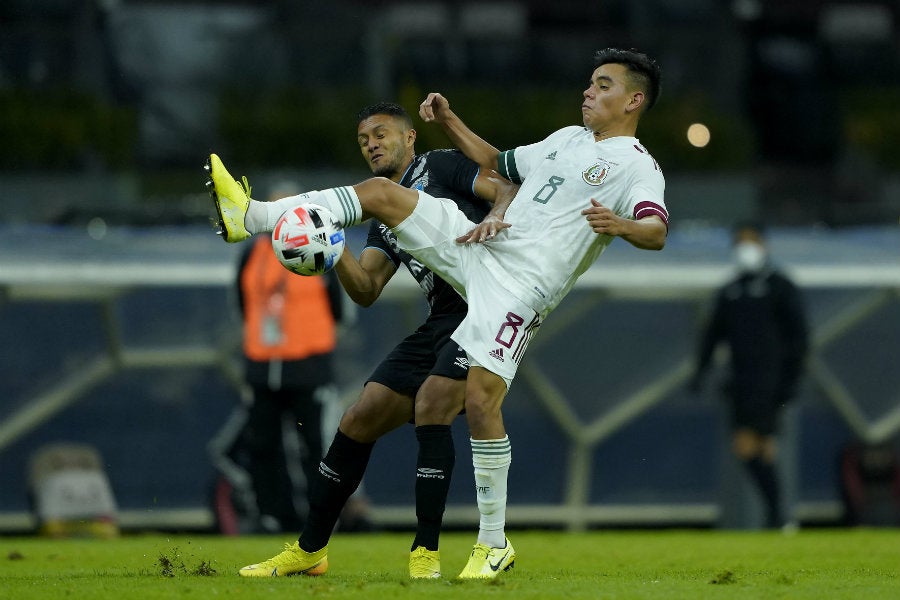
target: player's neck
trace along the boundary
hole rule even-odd
[[[613,137],[636,137],[637,123],[636,119],[626,118],[616,121],[608,122],[599,128],[593,131],[593,134],[595,142],[600,142]]]
[[[414,155],[409,157],[407,161],[399,168],[388,178],[392,181],[399,184],[412,164],[413,163]]]
[[[622,128],[615,128],[592,132],[595,142],[600,142],[615,137],[636,137],[636,130],[633,128]]]

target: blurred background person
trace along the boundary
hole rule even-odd
[[[721,390],[730,410],[733,452],[743,465],[765,502],[767,527],[780,527],[788,523],[783,511],[781,488],[775,465],[777,453],[776,434],[782,409],[795,396],[808,346],[808,331],[803,299],[795,284],[771,262],[760,224],[742,221],[733,230],[733,250],[738,274],[717,292],[713,310],[702,332],[696,358],[696,369],[691,384],[693,391],[699,391],[717,346],[726,344],[730,352],[730,372]]]
[[[241,529],[256,532],[295,531],[303,526],[308,512],[307,488],[323,455],[323,430],[331,431],[340,413],[333,363],[339,324],[344,315],[343,294],[336,275],[332,272],[320,277],[296,276],[284,268],[273,253],[270,235],[259,235],[240,256],[236,286],[243,331],[244,375],[249,394],[248,405],[239,409],[235,421],[223,429],[222,437],[230,442],[212,444],[228,454],[230,466],[223,469],[242,505],[235,512],[244,512],[248,522],[242,527],[225,526],[222,509],[217,508],[221,530],[234,533]],[[349,502],[344,516],[355,523],[342,523],[342,529],[360,529],[367,520],[360,495],[359,502]],[[275,198],[298,193],[299,187],[285,183],[272,188],[270,197]]]

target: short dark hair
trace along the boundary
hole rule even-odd
[[[661,92],[661,74],[659,64],[647,55],[634,49],[625,50],[613,48],[607,48],[594,53],[594,68],[607,64],[620,64],[626,67],[635,82],[644,92],[647,104],[646,110],[651,109],[655,104]]]
[[[363,108],[357,115],[357,125],[363,121],[373,116],[382,114],[392,116],[403,120],[406,126],[411,129],[413,128],[413,123],[411,118],[405,109],[397,103],[389,102],[380,102]]]

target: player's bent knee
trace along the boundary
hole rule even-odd
[[[430,376],[420,389],[415,401],[415,421],[417,425],[442,424],[451,424],[455,417],[462,411],[464,406],[465,382],[439,376]]]
[[[415,423],[417,426],[426,425],[451,425],[455,417],[459,415],[463,407],[462,402],[458,403],[436,404],[421,406],[417,404],[415,412]]]
[[[502,400],[481,396],[479,397],[467,397],[465,403],[466,415],[471,427],[480,428],[495,422],[502,420],[500,407],[501,407]]]
[[[342,433],[355,440],[361,442],[368,442],[378,438],[380,433],[379,428],[375,426],[377,422],[375,418],[378,415],[368,414],[364,405],[357,403],[349,408],[342,417],[339,427]]]
[[[397,185],[390,180],[384,177],[373,177],[355,186],[359,198],[363,208],[370,211],[376,211],[389,203],[391,196],[391,190]]]

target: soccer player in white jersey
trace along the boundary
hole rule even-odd
[[[309,202],[327,206],[346,228],[373,217],[393,229],[401,246],[467,297],[469,313],[451,337],[468,352],[470,366],[466,386],[465,409],[471,436],[477,502],[481,517],[477,542],[459,578],[490,579],[512,566],[516,554],[505,534],[506,491],[511,449],[501,414],[502,403],[526,348],[541,323],[616,236],[640,249],[660,250],[665,244],[669,219],[663,198],[665,180],[657,163],[635,136],[640,118],[656,101],[660,87],[659,65],[644,54],[631,50],[608,49],[597,52],[593,71],[581,105],[583,125],[563,128],[539,142],[502,153],[471,131],[449,108],[449,102],[439,94],[431,92],[419,108],[423,120],[438,122],[468,158],[522,185],[513,199],[499,198],[488,216],[479,224],[469,221],[456,205],[377,177],[356,185],[307,193],[269,203],[250,200],[214,154],[209,159],[210,183],[226,242],[236,242],[272,228],[284,210]]]

